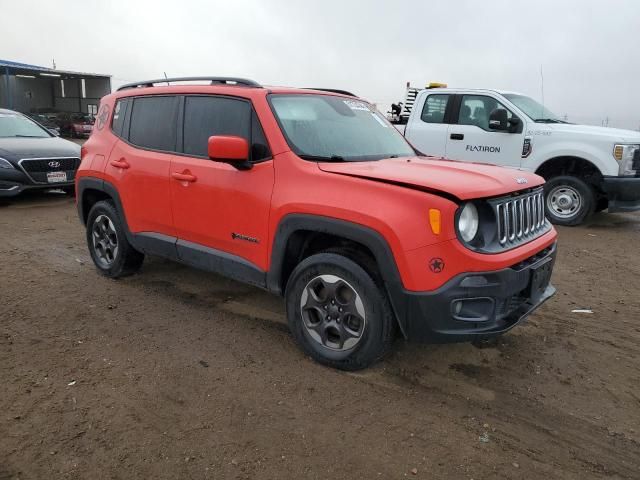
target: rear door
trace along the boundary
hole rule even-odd
[[[406,129],[406,137],[413,146],[423,153],[428,155],[444,157],[446,155],[447,139],[447,134],[449,129],[449,125],[446,121],[447,117],[446,112],[451,109],[454,95],[446,93],[438,93],[436,91],[422,96],[414,106],[412,115]]]
[[[201,95],[184,97],[181,111],[182,123],[181,153],[174,157],[171,166],[171,175],[178,174],[178,178],[171,178],[171,194],[174,222],[179,240],[178,251],[181,256],[192,254],[184,249],[197,249],[201,246],[207,247],[211,255],[229,254],[239,257],[265,271],[267,263],[268,225],[271,195],[274,183],[274,165],[264,134],[250,101],[244,99],[220,96]],[[250,142],[252,168],[248,170],[239,170],[227,163],[210,160],[207,153],[208,138],[215,135],[230,135],[244,137]],[[179,179],[188,174],[194,180],[187,182]]]
[[[171,214],[169,170],[173,153],[176,149],[178,100],[177,96],[147,96],[128,99],[124,123],[119,115],[122,106],[116,105],[119,117],[114,119],[112,130],[120,139],[115,145],[111,152],[104,171],[106,178],[117,188],[130,231],[134,233],[149,232],[176,237]]]
[[[524,137],[521,126],[518,133],[512,133],[505,131],[498,131],[489,129],[489,116],[496,109],[501,108],[507,110],[508,119],[514,117],[513,113],[497,99],[489,95],[465,95],[459,95],[459,106],[453,116],[455,120],[450,127],[447,138],[446,157],[450,159],[487,163],[520,168],[520,164]]]

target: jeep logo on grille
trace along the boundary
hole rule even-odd
[[[53,168],[57,168],[61,166],[61,163],[58,161],[49,161],[48,164],[49,167]]]

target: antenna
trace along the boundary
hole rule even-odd
[[[541,117],[544,117],[544,112],[545,108],[544,107],[545,103],[544,96],[544,83],[543,68],[541,63],[540,69],[541,85],[541,89],[542,105],[543,109],[541,113]]]
[[[163,72],[164,76],[165,79],[168,80],[168,78],[166,72]],[[167,81],[167,85],[169,85],[169,82]]]

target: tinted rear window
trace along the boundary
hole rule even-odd
[[[134,98],[129,131],[129,142],[135,145],[155,150],[174,151],[176,143],[176,125],[177,97],[163,96],[149,96],[149,97]]]

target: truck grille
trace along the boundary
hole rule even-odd
[[[80,163],[80,158],[66,157],[64,158],[45,158],[23,159],[18,162],[20,166],[26,174],[34,183],[43,184],[48,183],[47,178],[47,173],[65,171],[67,174],[67,181],[72,182],[75,177],[75,173]]]
[[[546,231],[547,227],[544,210],[544,196],[542,188],[537,190],[513,197],[503,198],[492,202],[497,221],[498,229],[498,241],[501,246],[514,246],[537,237]]]

